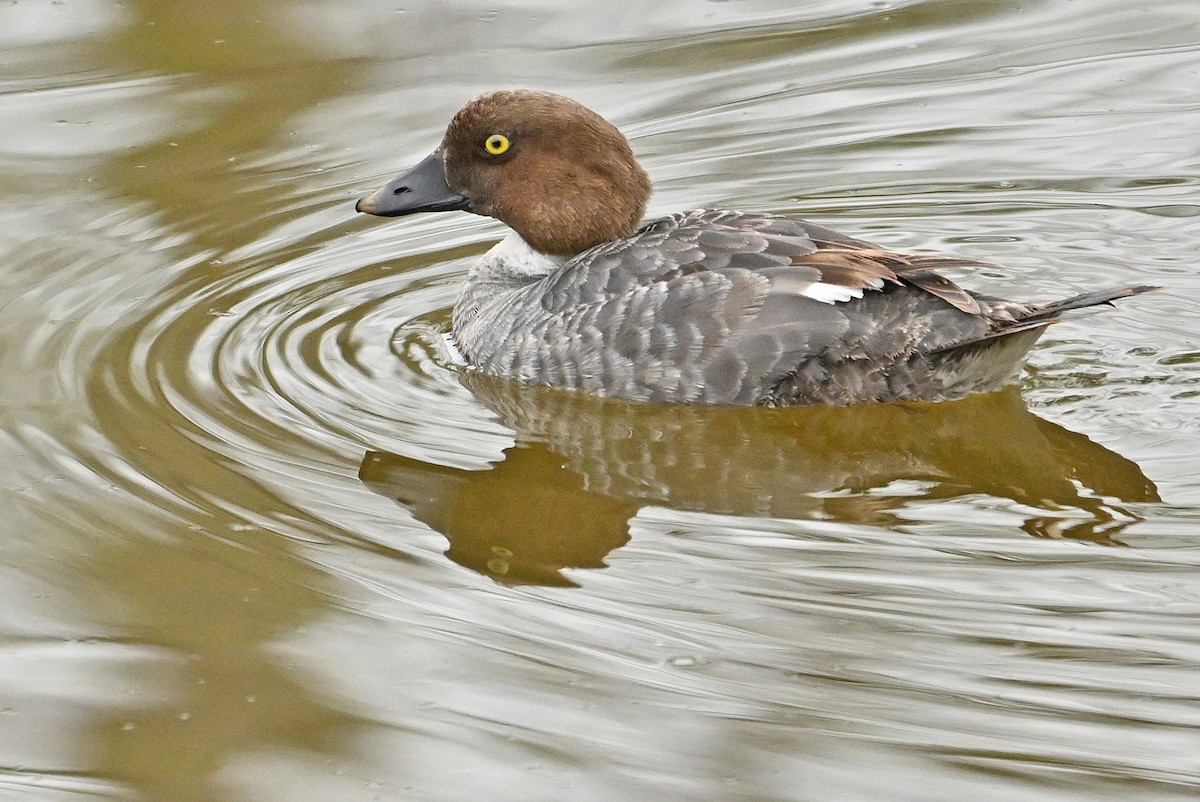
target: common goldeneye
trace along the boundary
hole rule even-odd
[[[472,266],[453,310],[453,338],[467,362],[483,372],[519,381],[643,401],[776,406],[794,404],[946,400],[997,388],[1014,377],[1035,340],[1066,311],[1103,304],[1155,288],[1143,286],[1101,290],[1051,302],[1014,302],[970,292],[934,271],[940,268],[978,266],[972,261],[932,254],[895,252],[808,222],[767,214],[720,210],[689,210],[640,225],[652,184],[617,127],[570,98],[542,91],[504,89],[474,97],[453,117],[439,147],[416,166],[357,203],[355,210],[385,217],[457,209],[499,219],[513,231]]]

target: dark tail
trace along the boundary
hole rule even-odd
[[[1065,312],[1104,304],[1112,305],[1113,301],[1160,289],[1158,286],[1141,285],[1086,293],[1069,298],[1035,305],[1032,314],[1018,322],[1018,325],[1027,321],[1050,321]]]
[[[1044,328],[1060,320],[1063,313],[1075,310],[1104,305],[1112,306],[1114,301],[1151,291],[1162,289],[1158,286],[1141,285],[1129,287],[1103,290],[1083,294],[1057,301],[1029,304],[1030,312],[1012,322],[1003,324],[990,333],[976,339],[943,348],[932,353],[937,354],[959,351],[965,352],[978,350],[982,346],[990,345],[993,341],[1023,332]]]

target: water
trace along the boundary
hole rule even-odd
[[[1200,784],[1200,479],[1198,298],[1200,16],[1190,1],[903,2],[544,4],[18,2],[0,8],[0,683],[0,799],[363,800],[371,799],[996,800],[1193,799]],[[497,224],[455,213],[384,222],[352,214],[352,200],[432,149],[452,111],[478,90],[519,84],[570,93],[621,125],[657,184],[651,214],[716,204],[803,216],[894,247],[940,250],[995,262],[964,282],[1014,297],[1060,297],[1098,285],[1156,283],[1167,289],[1048,332],[1018,390],[948,405],[781,411],[652,408],[517,389],[455,372],[441,342],[457,286],[470,262],[502,234]]]

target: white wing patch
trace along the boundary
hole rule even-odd
[[[799,294],[824,303],[833,304],[862,298],[864,289],[860,287],[848,287],[822,282],[810,282],[796,286]],[[883,288],[885,282],[881,279],[873,278],[868,280],[872,286],[872,289],[879,290]]]

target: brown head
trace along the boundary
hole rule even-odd
[[[418,166],[358,203],[358,211],[393,216],[415,212],[462,209],[497,218],[515,230],[533,249],[550,255],[571,256],[591,247],[632,234],[642,218],[651,189],[649,178],[638,164],[624,136],[609,122],[575,101],[556,94],[531,90],[501,90],[480,95],[467,103],[453,118],[439,148]]]

